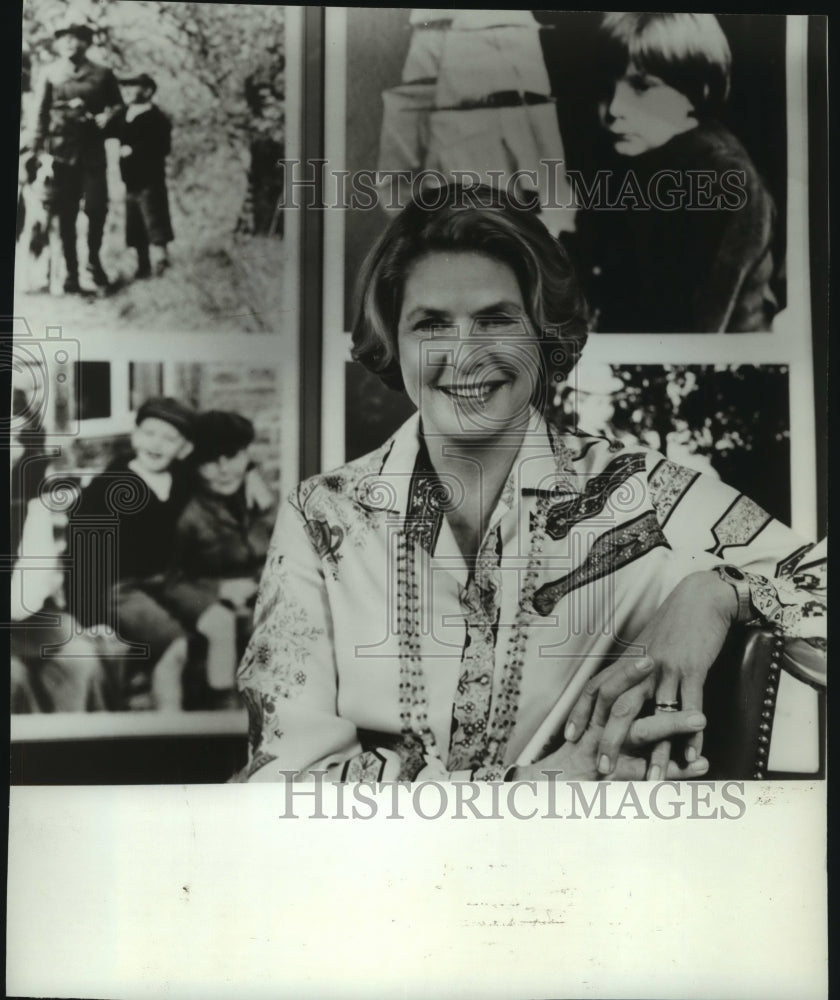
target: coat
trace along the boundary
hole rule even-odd
[[[257,580],[263,567],[271,533],[272,513],[247,504],[243,488],[230,499],[200,488],[183,511],[177,525],[175,542],[163,595],[165,604],[188,627],[193,628],[203,612],[218,600],[220,582],[224,580],[246,578]]]
[[[109,134],[117,138],[122,146],[131,147],[131,154],[120,159],[120,169],[127,191],[134,192],[156,185],[165,184],[165,161],[171,150],[171,120],[157,105],[151,105],[148,109],[138,114],[129,121],[126,114],[127,109],[123,108],[116,114],[109,129]]]
[[[163,575],[168,567],[175,542],[177,522],[189,498],[193,485],[191,476],[177,462],[172,468],[172,487],[168,499],[163,501],[153,494],[141,477],[129,468],[130,456],[116,459],[83,490],[78,506],[71,515],[71,532],[75,533],[73,570],[69,596],[77,616],[86,624],[98,621],[102,602],[117,584],[142,582]],[[115,559],[107,561],[94,539],[102,539],[106,530],[116,531]]]
[[[85,59],[78,66],[61,59],[44,70],[36,93],[33,147],[35,152],[46,152],[61,162],[104,171],[106,163],[103,131],[92,116],[106,112],[113,115],[123,104],[118,82],[112,71]]]
[[[705,123],[678,135],[661,146],[631,158],[622,158],[622,168],[609,173],[609,188],[587,209],[579,210],[577,244],[568,244],[591,304],[597,312],[596,329],[600,332],[622,333],[737,332],[768,330],[778,306],[770,284],[775,272],[774,251],[775,205],[746,150],[728,130],[716,123]]]
[[[131,152],[120,159],[121,175],[126,187],[126,244],[131,247],[144,248],[151,244],[163,247],[174,238],[167,190],[165,161],[171,150],[171,122],[168,116],[154,104],[129,120],[125,108],[116,115],[109,129],[109,134],[115,136],[122,146],[130,147]]]

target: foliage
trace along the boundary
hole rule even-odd
[[[612,421],[617,430],[628,432],[642,440],[650,440],[651,433],[657,437],[656,446],[664,450],[670,435],[680,435],[689,450],[707,459],[720,477],[784,520],[789,521],[789,410],[787,368],[783,366],[671,365],[623,365],[612,368],[625,385],[615,396],[616,410]]]
[[[282,277],[290,256],[282,242],[283,220],[279,210],[277,160],[283,156],[285,132],[285,9],[279,5],[220,4],[154,0],[25,0],[23,11],[23,129],[31,122],[33,93],[39,73],[54,59],[53,31],[69,15],[95,31],[89,58],[116,71],[118,78],[148,72],[159,86],[154,100],[173,121],[172,152],[167,161],[167,185],[175,239],[171,249],[173,267],[164,277],[151,282],[133,281],[136,257],[124,244],[125,209],[116,148],[109,148],[108,184],[110,199],[103,251],[104,265],[113,282],[108,296],[92,302],[76,298],[63,300],[65,323],[106,329],[126,325],[144,329],[195,330],[272,330],[289,314]],[[26,305],[35,322],[55,308],[49,295],[30,294]],[[84,254],[84,216],[79,217],[80,247]]]
[[[144,0],[27,0],[23,14],[23,48],[33,76],[53,59],[52,36],[56,25],[70,12],[96,31],[90,57],[114,69],[118,76],[148,71],[159,85],[155,100],[173,119],[173,147],[169,169],[174,207],[191,221],[186,228],[191,236],[233,231],[242,202],[252,141],[261,137],[282,144],[284,133],[284,89],[285,47],[283,7]],[[230,196],[239,188],[239,198]]]

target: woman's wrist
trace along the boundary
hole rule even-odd
[[[694,586],[698,587],[701,593],[707,596],[713,605],[728,622],[734,623],[738,620],[739,608],[739,602],[735,589],[713,569],[693,573],[686,579]]]

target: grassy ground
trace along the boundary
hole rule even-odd
[[[157,332],[271,332],[284,323],[291,309],[283,300],[284,276],[289,266],[289,248],[283,239],[233,234],[245,193],[245,167],[228,156],[204,164],[195,178],[183,177],[169,189],[175,239],[169,249],[172,267],[157,279],[135,280],[136,258],[134,251],[125,246],[123,188],[112,155],[109,172],[110,205],[101,257],[112,286],[105,291],[97,291],[86,276],[86,219],[81,211],[78,222],[80,279],[87,290],[83,295],[63,295],[64,266],[56,232],[52,234],[50,291],[44,291],[46,268],[33,265],[20,248],[16,269],[16,314],[24,317],[35,331],[49,325],[61,325],[68,331],[130,329]]]
[[[172,332],[267,332],[275,329],[280,317],[289,310],[282,303],[282,277],[286,254],[282,241],[261,237],[226,237],[197,249],[174,246],[170,252],[172,267],[159,278],[133,281],[134,261],[126,251],[118,255],[106,247],[101,258],[113,285],[104,293],[91,290],[82,295],[62,295],[60,281],[53,284],[53,292],[21,292],[16,299],[16,313],[26,319],[34,331],[49,325],[62,325],[67,330],[134,328],[139,331]],[[82,271],[81,279],[84,286],[86,277]]]

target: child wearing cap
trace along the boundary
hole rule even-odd
[[[82,492],[80,502],[72,517],[76,530],[89,533],[90,542],[76,551],[73,578],[74,612],[84,624],[110,624],[122,639],[149,647],[147,657],[137,660],[139,695],[134,701],[128,691],[128,707],[145,707],[150,699],[145,689],[151,676],[151,708],[180,708],[180,679],[187,656],[186,630],[161,600],[166,570],[171,560],[178,520],[192,493],[192,477],[182,461],[191,453],[195,412],[174,398],[154,397],[143,403],[137,411],[135,428],[131,436],[132,454],[112,461]],[[109,561],[107,551],[88,547],[116,517],[117,529],[114,558]],[[90,552],[90,565],[86,565],[84,552]]]
[[[126,191],[126,245],[135,249],[137,256],[136,277],[160,276],[169,265],[168,244],[173,238],[167,191],[165,161],[171,150],[171,123],[169,117],[151,100],[157,89],[154,80],[146,73],[120,81],[127,104],[113,119],[109,133],[120,141],[120,168]]]
[[[601,25],[601,63],[610,82],[600,110],[605,133],[618,158],[606,204],[598,204],[580,216],[582,235],[592,246],[587,294],[597,313],[596,328],[602,332],[737,332],[767,330],[778,307],[772,290],[775,206],[746,149],[718,120],[729,93],[731,56],[728,41],[716,17],[710,13],[606,13]]]
[[[207,641],[206,678],[202,697],[209,708],[232,708],[240,705],[233,683],[240,652],[237,648],[237,636],[250,631],[253,605],[273,526],[274,499],[250,459],[249,449],[255,434],[252,422],[237,413],[211,410],[197,416],[193,438],[194,447],[189,460],[197,479],[195,492],[179,518],[172,566],[165,590],[165,599],[187,629],[200,633]]]

